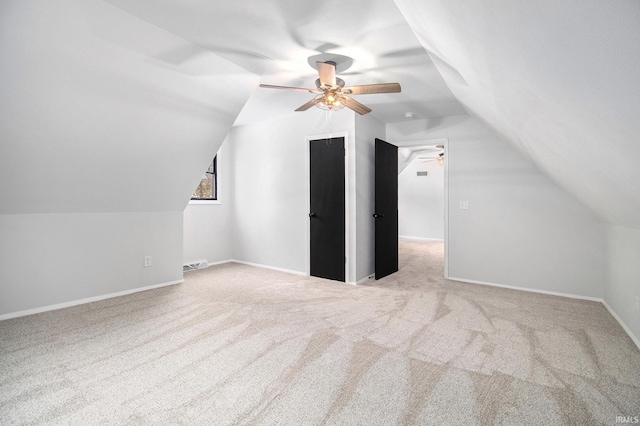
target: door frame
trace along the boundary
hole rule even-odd
[[[448,138],[437,138],[435,139],[428,139],[415,141],[401,142],[399,143],[395,141],[392,143],[397,144],[398,148],[407,147],[415,147],[417,146],[443,144],[444,148],[445,159],[444,170],[444,278],[449,279],[449,270],[448,266],[449,250],[448,240],[449,232],[449,153]]]
[[[345,284],[350,282],[349,270],[351,255],[350,250],[351,244],[349,236],[350,232],[349,177],[350,150],[348,132],[342,131],[340,132],[334,132],[326,134],[312,135],[305,136],[305,172],[307,185],[306,196],[306,211],[308,212],[311,200],[311,195],[308,183],[310,182],[310,154],[309,145],[311,140],[338,138],[344,138],[345,160],[345,174],[344,178],[345,190],[345,253],[346,257],[345,266]],[[306,276],[310,276],[310,244],[311,240],[310,227],[310,222],[307,217],[306,233],[305,256],[305,268]]]

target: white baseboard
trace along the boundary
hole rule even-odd
[[[355,282],[353,281],[347,282],[347,284],[356,286],[364,283],[365,282],[375,278],[375,274],[372,274]]]
[[[214,262],[209,262],[208,265],[211,266],[219,265],[233,262],[235,261],[231,259],[227,259],[227,260],[218,261]]]
[[[444,239],[431,238],[427,238],[410,236],[404,236],[400,235],[399,238],[407,239],[410,240],[421,241],[440,242],[444,242]]]
[[[306,272],[297,271],[293,270],[266,265],[234,259],[233,259],[229,261],[232,262],[261,268],[273,270],[302,276],[307,276]]]
[[[157,284],[114,293],[67,302],[21,311],[0,315],[0,321],[25,316],[60,309],[103,300],[122,296],[135,293],[182,283],[185,281],[183,279],[159,284]]]
[[[609,312],[618,322],[633,341],[640,350],[640,339],[638,339],[626,324],[608,304],[603,298],[602,302],[603,304]]]
[[[298,271],[276,267],[271,266],[267,265],[233,259],[229,261],[227,261],[266,269],[269,269],[281,272],[288,273],[296,275],[308,277],[309,275],[305,272]],[[358,285],[363,283],[374,277],[373,273],[372,275],[366,277],[356,282],[352,281],[345,282],[346,284],[351,285]],[[226,263],[225,261],[220,263]]]
[[[186,263],[182,266],[199,263],[205,261],[203,262],[207,262],[207,267],[223,264],[229,263],[235,261],[231,259],[227,259],[227,260],[218,261],[214,262],[209,262],[206,260],[202,260],[194,262],[188,263]],[[187,271],[184,272],[190,272],[191,270]],[[204,269],[206,268],[202,268],[200,269]],[[193,269],[196,270],[198,269]]]
[[[622,327],[639,349],[640,349],[640,339],[638,339],[630,329],[611,307],[607,303],[603,298],[590,297],[550,291],[505,285],[480,281],[456,278],[454,277],[446,277],[447,280],[457,281],[461,282],[504,288],[529,292],[545,294],[576,299],[593,301],[602,303],[609,312]]]
[[[463,282],[467,283],[476,284],[509,289],[518,290],[535,293],[545,294],[576,299],[586,300],[598,302],[602,302],[604,300],[602,298],[592,297],[558,292],[536,289],[514,286],[500,284],[494,283],[460,278],[450,277],[444,277],[448,280]]]

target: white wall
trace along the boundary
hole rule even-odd
[[[183,263],[188,264],[205,260],[211,264],[230,260],[234,258],[233,251],[234,223],[233,219],[231,181],[231,159],[224,147],[230,145],[225,142],[218,152],[217,164],[218,182],[218,200],[214,202],[201,202],[189,203],[184,210],[183,219],[184,238],[183,245]]]
[[[598,217],[539,172],[534,165],[497,138],[476,120],[468,116],[454,116],[443,118],[386,125],[389,142],[400,145],[427,139],[448,138],[449,210],[448,232],[449,276],[453,278],[596,298],[602,297],[604,274],[604,228]],[[470,202],[470,210],[459,210],[459,203],[463,200]]]
[[[257,81],[257,77],[215,55],[202,54],[195,64],[187,61],[178,65],[162,59],[167,53],[190,45],[172,34],[105,3],[91,0],[32,1],[6,0],[0,7],[0,58],[0,198],[2,255],[0,259],[1,315],[125,291],[181,279],[182,253],[182,212],[208,162],[219,147]],[[143,254],[152,254],[154,267],[142,268]]]
[[[640,297],[640,229],[610,225],[606,225],[606,232],[606,275],[607,279],[605,288],[604,299],[609,306],[626,325],[627,331],[632,334],[636,343],[640,348],[640,313],[635,311],[636,297]]]
[[[46,307],[153,285],[182,281],[182,216],[180,212],[152,212],[148,213],[114,213],[40,214],[0,215],[0,316]],[[147,255],[152,256],[152,267],[143,268],[143,258]]]
[[[308,168],[309,154],[307,136],[326,135],[330,132],[348,132],[346,143],[347,147],[354,133],[353,114],[348,111],[333,114],[331,124],[327,122],[323,111],[314,108],[291,118],[234,127],[225,146],[225,155],[232,156],[231,195],[235,223],[233,253],[237,260],[303,273],[307,271],[308,255],[309,172]]]
[[[416,157],[398,176],[398,200],[399,236],[419,238],[444,240],[444,166],[435,161],[429,162],[423,162]],[[428,171],[428,176],[418,176],[417,171]]]
[[[374,138],[385,138],[385,125],[372,116],[359,117],[348,111],[333,114],[331,125],[326,120],[325,112],[312,110],[292,118],[235,127],[225,141],[221,180],[225,186],[222,205],[189,205],[185,210],[185,263],[206,259],[209,263],[233,259],[303,273],[307,271],[309,253],[307,238],[309,183],[307,137],[346,131],[347,164],[350,224],[347,254],[351,258],[348,279],[352,283],[374,274],[374,225],[372,216],[374,205],[373,181],[374,175]]]
[[[353,220],[355,224],[355,257],[356,261],[349,264],[352,269],[349,282],[358,282],[375,273],[375,223],[372,216],[375,211],[375,138],[386,139],[386,127],[382,122],[370,115],[355,115],[355,175],[352,175],[352,181],[355,185],[351,196],[356,202]]]

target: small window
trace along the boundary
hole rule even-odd
[[[217,190],[217,155],[216,155],[203,175],[201,180],[198,186],[192,195],[191,200],[217,200],[218,191]]]

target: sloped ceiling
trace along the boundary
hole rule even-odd
[[[189,62],[203,53],[212,52],[260,76],[263,83],[304,87],[313,87],[318,72],[309,65],[309,58],[321,55],[320,60],[330,59],[331,55],[345,55],[354,61],[347,67],[339,67],[339,75],[350,85],[391,82],[401,82],[402,93],[358,96],[357,100],[373,108],[372,115],[384,122],[405,121],[404,112],[413,112],[416,118],[428,118],[466,113],[450,92],[434,65],[392,0],[322,0],[272,0],[215,1],[207,0],[105,0],[113,5],[189,41],[192,45],[164,52],[161,56],[163,60],[177,64]],[[310,99],[310,93],[260,89],[256,89],[236,121],[238,125],[296,115],[295,109]]]
[[[431,0],[394,0],[405,18],[432,59],[452,92],[470,113],[478,118],[505,140],[527,155],[557,183],[593,209],[607,222],[640,229],[640,48],[640,2],[635,0],[607,1],[532,1],[524,0],[493,2],[477,0],[458,2]]]
[[[444,153],[443,149],[435,145],[423,145],[421,146],[404,146],[398,148],[398,174],[400,174],[410,163],[419,158],[424,162],[436,162],[440,153]]]
[[[307,59],[317,54],[341,54],[353,58],[353,64],[342,75],[349,84],[400,81],[404,93],[391,95],[373,95],[358,99],[372,107],[374,116],[386,123],[403,121],[405,111],[416,112],[416,118],[431,118],[468,112],[525,155],[558,184],[611,223],[640,228],[640,167],[636,164],[640,158],[640,47],[640,2],[635,0],[607,1],[537,1],[519,0],[498,2],[423,0],[328,1],[294,0],[223,2],[200,0],[106,0],[121,9],[169,31],[192,43],[188,46],[163,53],[164,60],[178,64],[197,58],[202,52],[212,52],[260,76],[263,83],[310,87],[316,76]],[[308,100],[308,94],[255,89],[235,124],[243,124],[295,114],[292,110]]]
[[[0,5],[0,139],[0,214],[94,212],[182,211],[205,170],[258,81],[257,76],[210,52],[187,64],[176,65],[158,58],[166,51],[183,48],[190,44],[166,31],[100,1],[86,0],[35,1],[7,0]]]
[[[375,117],[386,123],[408,120],[403,113],[413,111],[417,118],[432,118],[469,112],[528,157],[548,176],[611,223],[640,228],[640,119],[640,1],[527,1],[358,0],[296,1],[124,0],[88,1],[61,0],[54,5],[47,2],[4,1],[1,6],[2,92],[0,182],[3,212],[158,210],[181,208],[161,200],[169,191],[180,205],[199,176],[175,180],[176,173],[163,173],[177,167],[184,171],[202,168],[196,159],[214,148],[210,141],[222,137],[231,123],[240,124],[294,115],[293,109],[308,100],[308,94],[256,89],[255,74],[264,83],[311,86],[316,74],[307,61],[311,56],[337,54],[353,57],[353,63],[341,74],[349,85],[399,81],[404,89],[401,94],[369,95],[358,99],[371,106]],[[44,182],[63,189],[29,197]],[[149,176],[144,192],[131,189],[131,182],[142,181]]]

